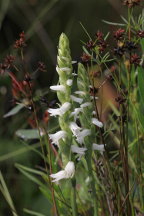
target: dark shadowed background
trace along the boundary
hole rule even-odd
[[[98,30],[105,32],[114,31],[114,28],[102,22],[102,20],[106,20],[114,22],[121,22],[120,15],[126,16],[126,8],[122,5],[120,0],[36,0],[0,0],[0,63],[6,55],[13,53],[13,44],[15,40],[19,38],[19,33],[23,31],[26,33],[27,41],[27,46],[25,49],[25,61],[30,74],[33,72],[37,66],[37,61],[42,61],[46,64],[47,72],[42,72],[37,75],[34,88],[38,91],[48,88],[52,83],[56,83],[57,79],[56,69],[55,71],[56,64],[57,46],[59,37],[62,32],[66,33],[70,40],[70,45],[73,59],[77,59],[82,54],[81,41],[86,41],[87,37],[80,23],[80,21],[92,37]],[[26,123],[25,121],[28,111],[9,118],[3,118],[3,115],[9,111],[13,107],[11,89],[11,79],[7,76],[0,76],[0,167],[16,207],[20,216],[27,214],[22,212],[24,207],[38,211],[48,215],[48,205],[46,200],[39,191],[38,187],[17,171],[14,165],[17,161],[18,162],[27,166],[34,167],[41,162],[36,154],[32,152],[23,152],[23,148],[25,147],[25,143],[18,139],[15,135],[15,131],[20,128],[25,128]],[[0,195],[0,215],[5,216],[11,215],[9,208],[1,193]],[[21,80],[22,73],[15,75]]]

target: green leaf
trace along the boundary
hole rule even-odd
[[[133,106],[135,114],[136,114],[138,120],[139,120],[141,127],[141,128],[144,133],[144,116],[142,112],[141,113],[140,108]]]
[[[14,205],[11,197],[6,184],[2,174],[0,170],[0,190],[5,198],[11,209],[13,216],[18,216]]]
[[[45,216],[45,215],[31,210],[27,209],[24,208],[23,210],[24,212],[34,216]]]
[[[141,42],[140,40],[142,50],[144,53],[144,38],[142,40],[141,38]]]
[[[117,23],[112,22],[104,20],[102,20],[103,22],[110,25],[121,26],[125,26],[125,24]]]
[[[33,173],[41,176],[45,175],[45,173],[41,171],[27,167],[20,164],[15,163],[17,164],[14,165],[18,168],[22,169],[31,173]]]
[[[138,67],[138,87],[141,99],[142,104],[144,104],[144,69],[142,67]]]
[[[17,114],[24,106],[25,108],[25,105],[23,104],[18,104],[18,105],[13,108],[13,109],[3,116],[5,118],[6,118],[13,115]]]
[[[31,139],[39,139],[39,133],[38,129],[21,129],[16,131],[16,135],[21,138],[26,140]]]
[[[45,187],[45,185],[33,175],[29,173],[31,171],[26,171],[23,167],[23,166],[19,164],[15,164],[16,168],[22,173],[29,179],[35,183],[42,187]],[[27,169],[29,169],[28,167]]]

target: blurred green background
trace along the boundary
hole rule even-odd
[[[27,39],[27,45],[25,55],[26,63],[30,74],[35,69],[38,61],[42,61],[46,64],[47,72],[43,73],[39,73],[37,78],[35,81],[35,89],[38,90],[48,88],[52,83],[56,83],[57,77],[55,69],[56,63],[57,46],[59,37],[62,32],[66,33],[70,40],[70,44],[73,59],[78,59],[81,54],[82,54],[81,41],[86,41],[87,37],[82,28],[80,22],[84,25],[88,32],[93,36],[97,30],[103,31],[104,33],[115,30],[114,28],[101,22],[103,19],[114,22],[121,22],[120,15],[126,16],[126,8],[122,5],[120,0],[49,0],[0,0],[0,63],[4,57],[12,52],[12,45],[15,40],[19,38],[19,33],[23,31],[26,33]],[[25,143],[15,136],[15,131],[20,128],[25,128],[27,123],[23,121],[28,114],[28,111],[22,112],[13,117],[3,118],[3,115],[9,111],[13,107],[11,89],[11,80],[5,76],[0,76],[0,167],[19,215],[25,215],[27,214],[22,212],[24,207],[49,215],[48,205],[46,200],[39,191],[38,187],[17,171],[14,165],[17,162],[32,167],[40,166],[41,162],[38,156],[34,152],[25,150]],[[12,215],[7,204],[1,193],[0,196],[0,215],[5,216]],[[17,74],[17,76],[20,80],[22,74]]]

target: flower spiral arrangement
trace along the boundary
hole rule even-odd
[[[54,174],[50,174],[53,182],[57,182],[62,179],[74,178],[73,177],[75,173],[76,165],[81,159],[84,155],[87,165],[87,171],[89,179],[89,183],[92,191],[92,197],[94,209],[94,215],[97,215],[96,197],[95,186],[94,178],[92,168],[92,156],[93,150],[98,150],[102,154],[104,150],[104,144],[99,145],[95,143],[95,125],[98,127],[103,127],[103,123],[98,120],[98,119],[93,117],[94,112],[94,106],[89,92],[89,88],[90,84],[87,72],[84,66],[80,62],[78,65],[78,72],[77,76],[72,73],[72,60],[70,54],[69,41],[65,34],[62,33],[60,37],[58,51],[58,58],[57,56],[58,66],[56,67],[59,77],[59,84],[54,86],[50,86],[51,90],[57,91],[57,95],[60,102],[59,108],[55,109],[49,109],[48,111],[51,116],[59,116],[59,124],[60,130],[54,134],[50,134],[49,136],[53,144],[57,145],[59,149],[64,167],[64,169]],[[78,88],[76,91],[72,92],[72,87],[73,81],[75,77],[77,77],[77,84]],[[75,202],[74,208],[76,211],[76,201],[72,200]]]
[[[70,120],[69,116],[72,111],[71,88],[73,80],[72,73],[72,62],[70,54],[69,42],[68,39],[65,34],[61,34],[59,42],[58,53],[57,62],[58,60],[58,65],[56,68],[57,71],[59,76],[59,85],[49,87],[53,90],[57,91],[57,95],[60,102],[61,103],[59,108],[55,109],[50,109],[48,110],[51,116],[59,116],[59,125],[61,129],[61,130],[54,134],[49,135],[52,142],[58,146],[62,155],[63,164],[66,165],[71,158],[70,146],[72,141],[72,134],[68,126],[70,121]]]

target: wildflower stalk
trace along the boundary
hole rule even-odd
[[[95,184],[95,180],[93,172],[92,163],[92,145],[94,142],[95,127],[93,126],[91,121],[92,119],[93,105],[92,105],[89,93],[89,81],[86,70],[85,69],[83,65],[79,63],[78,68],[78,85],[79,91],[82,91],[86,94],[82,95],[83,99],[84,104],[85,103],[87,102],[91,104],[91,105],[88,106],[83,108],[83,113],[80,114],[80,119],[81,125],[85,128],[90,129],[91,133],[91,135],[86,137],[84,142],[87,149],[86,155],[86,159],[88,170],[88,174],[90,178],[90,182],[92,191],[92,195],[94,210],[94,216],[98,216],[98,209],[96,191]]]
[[[57,71],[59,75],[59,84],[63,86],[64,86],[65,90],[64,92],[62,91],[57,91],[57,95],[62,105],[66,102],[69,102],[71,105],[72,106],[70,97],[71,93],[71,86],[67,85],[67,81],[70,80],[72,80],[72,61],[70,53],[69,42],[68,38],[67,37],[64,33],[62,33],[59,40],[58,54],[57,61],[58,62]],[[72,109],[70,108],[65,114],[60,116],[59,119],[59,123],[61,130],[65,131],[67,134],[67,138],[66,136],[65,140],[60,141],[60,145],[59,146],[62,156],[62,159],[65,166],[70,159],[70,147],[72,140],[72,134],[68,126],[70,121],[70,119],[69,117]]]
[[[64,166],[65,165],[69,162],[68,161],[72,159],[71,153],[72,137],[72,133],[69,127],[70,122],[73,120],[73,117],[69,117],[72,111],[71,88],[71,86],[73,81],[72,72],[72,61],[70,53],[69,42],[68,38],[67,37],[64,33],[62,33],[59,40],[58,54],[57,61],[58,65],[57,66],[57,70],[59,77],[59,86],[57,87],[53,87],[53,89],[57,89],[57,94],[59,101],[60,101],[62,106],[66,103],[70,105],[68,109],[67,109],[65,113],[59,116],[59,124],[62,131],[66,132],[66,136],[65,138],[60,140],[60,144],[59,147],[62,157],[62,161]],[[72,187],[71,190],[71,200],[72,214],[73,216],[77,216],[78,214],[76,202],[76,180],[74,176],[71,182]]]

